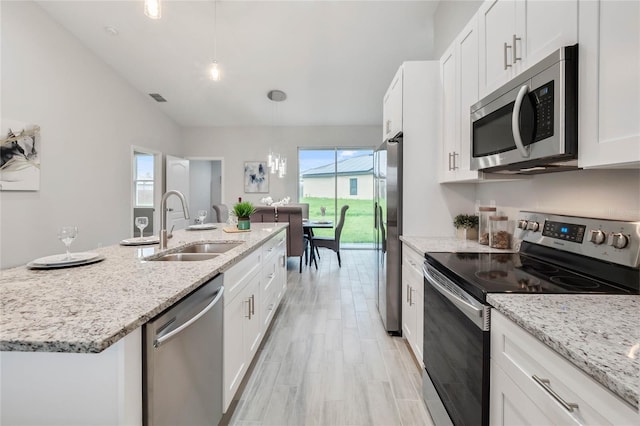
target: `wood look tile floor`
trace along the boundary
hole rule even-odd
[[[374,252],[369,250],[342,250],[342,268],[338,267],[335,253],[322,249],[318,265],[319,269],[304,267],[302,273],[298,273],[298,259],[290,258],[288,266],[288,289],[270,330],[254,360],[253,368],[249,373],[230,410],[223,420],[223,424],[240,425],[434,425],[420,397],[421,373],[402,337],[390,337],[384,330],[375,303],[375,283]]]

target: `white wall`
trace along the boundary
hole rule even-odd
[[[518,211],[529,209],[536,211],[552,213],[561,213],[586,216],[632,220],[640,220],[640,170],[581,170],[579,171],[565,172],[537,175],[522,181],[478,184],[476,198],[485,204],[494,199],[498,208],[507,214],[512,222]]]
[[[251,201],[259,205],[261,197],[271,196],[275,201],[289,195],[292,201],[296,201],[298,194],[298,147],[362,147],[373,148],[381,144],[381,126],[327,126],[321,127],[246,127],[194,128],[185,129],[182,136],[186,157],[225,157],[224,196],[222,202],[231,206],[241,197],[245,201]],[[269,193],[249,194],[244,193],[243,171],[245,161],[266,161],[270,148],[275,152],[287,157],[287,175],[281,179],[274,175],[270,175]]]
[[[168,153],[181,154],[179,127],[159,110],[152,99],[138,92],[83,46],[81,42],[49,18],[40,7],[31,2],[1,2],[1,118],[17,120],[41,126],[41,190],[34,192],[0,192],[0,268],[26,263],[38,257],[63,252],[63,245],[57,240],[56,231],[59,226],[70,224],[79,226],[80,234],[71,250],[80,251],[114,243],[131,235],[131,145],[143,146]]]
[[[441,0],[434,15],[434,30],[435,34],[434,39],[434,59],[439,59],[444,51],[476,12],[483,2],[482,0]]]

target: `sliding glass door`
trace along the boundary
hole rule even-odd
[[[299,169],[299,202],[309,204],[309,220],[330,220],[337,225],[342,206],[349,205],[341,238],[341,244],[345,247],[370,247],[373,242],[373,150],[360,148],[350,149],[337,147],[320,149],[299,149],[298,161]],[[333,229],[316,229],[316,235],[333,235]]]

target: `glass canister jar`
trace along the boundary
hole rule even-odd
[[[509,232],[508,223],[508,216],[490,216],[489,221],[490,225],[489,242],[490,247],[500,249],[509,249],[511,245],[511,240],[512,236]]]
[[[489,245],[490,226],[489,225],[489,217],[496,215],[496,207],[486,206],[488,207],[478,207],[479,220],[478,233],[478,240],[479,244],[485,245]]]

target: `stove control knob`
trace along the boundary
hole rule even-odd
[[[526,230],[527,229],[528,221],[523,219],[518,221],[518,228],[524,230]]]
[[[527,225],[527,230],[531,230],[531,231],[535,232],[539,230],[539,223],[534,221],[529,221]]]
[[[607,244],[612,246],[615,248],[620,249],[624,248],[628,245],[629,239],[628,241],[628,237],[621,233],[612,233],[609,237]]]
[[[599,245],[605,242],[605,240],[606,234],[601,230],[590,230],[589,233],[589,241],[597,245]]]

